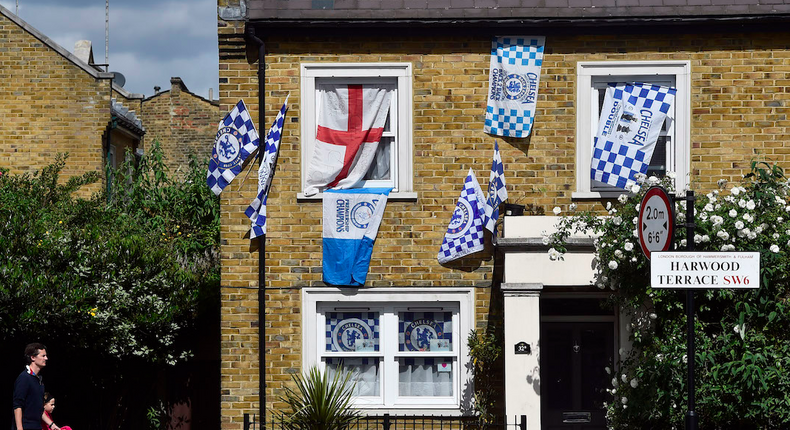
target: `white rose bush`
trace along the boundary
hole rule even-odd
[[[695,295],[695,328],[696,408],[701,429],[782,428],[790,422],[790,401],[786,393],[790,392],[790,281],[788,274],[790,263],[790,219],[789,183],[780,166],[752,160],[751,170],[739,184],[718,180],[719,189],[696,193],[694,237],[690,238],[698,251],[759,252],[761,256],[761,272],[759,289],[738,289],[696,290]],[[574,233],[584,232],[594,235],[596,274],[593,286],[611,293],[609,303],[627,316],[626,327],[634,348],[620,354],[610,371],[620,373],[622,382],[613,379],[605,407],[610,428],[667,429],[684,428],[687,399],[687,379],[685,291],[651,289],[649,262],[641,251],[636,233],[640,202],[650,185],[658,183],[673,193],[673,178],[640,178],[628,194],[607,205],[608,216],[589,211],[562,218],[557,232],[548,238],[554,259],[561,258],[567,239]],[[676,204],[676,221],[690,218],[684,200]],[[679,246],[687,240],[685,228],[675,228],[675,243]]]

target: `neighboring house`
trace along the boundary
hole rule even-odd
[[[628,348],[627,320],[598,306],[605,295],[591,285],[592,241],[580,238],[578,251],[559,261],[550,261],[540,237],[553,226],[553,217],[506,217],[500,245],[444,266],[435,259],[469,168],[473,168],[485,190],[494,144],[499,139],[511,203],[529,204],[547,211],[572,204],[600,210],[620,192],[589,180],[592,145],[604,88],[610,82],[645,81],[677,87],[673,122],[662,131],[654,173],[675,172],[680,190],[690,186],[703,193],[716,187],[716,179],[738,180],[756,155],[785,164],[790,160],[784,143],[789,133],[786,71],[790,70],[790,2],[711,0],[697,6],[669,0],[595,1],[348,1],[218,0],[220,103],[224,114],[242,97],[251,111],[263,137],[289,92],[289,106],[276,174],[268,202],[268,232],[263,250],[248,238],[249,220],[243,212],[256,195],[256,181],[233,181],[222,195],[222,428],[242,429],[244,415],[260,414],[262,398],[268,411],[283,410],[279,397],[292,375],[314,364],[335,369],[340,358],[362,376],[356,406],[366,414],[461,414],[469,405],[469,360],[466,339],[471,329],[504,322],[504,409],[508,416],[527,414],[530,429],[578,428],[562,421],[589,420],[584,429],[604,429],[601,404],[608,381],[602,367],[618,361],[618,348]],[[376,242],[365,288],[336,288],[322,284],[322,199],[303,195],[306,164],[315,141],[317,84],[364,82],[392,85],[397,89],[390,110],[392,192]],[[483,133],[493,36],[546,36],[536,115],[532,135],[523,139],[494,137]],[[354,316],[380,332],[380,351],[336,352],[330,347],[335,324]],[[409,324],[421,318],[452,328],[450,349],[436,352],[401,351],[399,344]],[[515,354],[514,346],[521,341],[530,346],[531,354]],[[265,117],[259,121],[259,83]],[[259,41],[264,43],[265,55],[259,59]]]
[[[147,132],[146,143],[150,147],[156,141],[160,142],[166,163],[171,171],[184,170],[188,167],[190,155],[194,155],[202,162],[207,162],[210,155],[218,124],[222,117],[219,111],[219,101],[207,99],[189,91],[180,77],[171,77],[171,90],[160,91],[155,86],[155,94],[142,100],[140,112],[140,116],[144,119]]]
[[[208,160],[217,124],[221,118],[217,101],[211,101],[190,92],[179,77],[171,78],[171,90],[157,93],[147,99],[141,94],[131,93],[113,81],[114,74],[105,72],[94,61],[90,41],[78,41],[72,54],[5,8],[0,5],[0,118],[0,167],[8,168],[13,173],[33,172],[51,163],[59,152],[70,154],[63,172],[64,178],[92,171],[98,172],[104,178],[105,164],[117,167],[128,156],[140,156],[155,139],[161,143],[167,166],[173,172],[187,168],[190,152],[202,160]],[[98,190],[107,184],[97,183],[81,191],[87,195]]]
[[[65,177],[96,171],[103,175],[106,160],[114,162],[128,149],[134,152],[140,149],[145,130],[133,111],[127,110],[130,105],[138,104],[143,95],[129,93],[113,83],[113,74],[102,71],[92,63],[92,55],[89,42],[78,43],[76,54],[72,54],[5,8],[0,5],[0,99],[0,116],[4,119],[0,125],[0,166],[9,168],[12,173],[32,172],[52,163],[57,153],[69,153],[69,158],[63,171]],[[102,184],[98,183],[82,191],[86,193],[97,191]]]

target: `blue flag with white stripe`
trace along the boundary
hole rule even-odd
[[[627,83],[611,84],[607,87],[596,136],[594,140],[591,168],[591,179],[623,189],[635,183],[637,173],[646,174],[665,120],[674,118],[673,105],[677,90],[674,88],[642,83],[626,84]]]
[[[353,286],[363,286],[367,276],[374,244],[391,188],[359,188],[355,189],[326,189],[323,193],[323,281],[330,285]]]
[[[484,131],[493,135],[523,138],[530,134],[535,114],[545,41],[545,36],[509,36],[493,38],[491,53],[488,101],[485,120]]]
[[[259,147],[259,137],[244,102],[240,100],[237,104],[223,119],[219,124],[209,164],[207,176],[207,184],[217,196],[240,172],[244,161]]]
[[[258,192],[256,197],[246,210],[245,213],[251,220],[251,228],[250,239],[266,234],[266,204],[274,173],[278,156],[284,123],[285,116],[287,109],[288,95],[275,120],[269,130],[266,138],[263,151],[260,157],[260,164],[258,174]]]
[[[464,187],[452,215],[448,228],[437,256],[438,261],[442,264],[482,250],[484,249],[484,219],[485,213],[484,204],[485,198],[478,182],[471,168],[464,182]]]
[[[496,236],[496,223],[499,217],[499,210],[500,204],[508,198],[504,174],[504,168],[498,147],[498,142],[495,141],[495,149],[492,164],[490,178],[488,188],[488,195],[485,207],[485,228]]]

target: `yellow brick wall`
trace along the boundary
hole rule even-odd
[[[389,201],[373,253],[367,286],[477,286],[477,319],[484,322],[492,302],[500,300],[492,286],[494,259],[490,250],[444,268],[435,258],[467,169],[471,166],[485,187],[495,139],[482,132],[487,93],[490,39],[481,37],[380,38],[367,37],[362,40],[300,37],[289,31],[287,39],[267,39],[265,111],[267,124],[274,118],[287,93],[291,94],[276,176],[270,193],[266,245],[267,357],[267,402],[276,409],[283,407],[278,401],[283,383],[301,366],[300,287],[321,285],[321,201],[297,201],[301,173],[300,134],[300,99],[300,62],[411,62],[414,75],[414,187],[420,198],[411,202]],[[691,64],[691,155],[693,188],[703,192],[713,188],[720,177],[734,180],[744,173],[751,158],[760,155],[787,165],[789,152],[782,143],[789,133],[787,115],[790,51],[781,41],[789,35],[721,35],[661,37],[631,35],[626,46],[618,36],[551,37],[547,39],[534,132],[528,139],[499,139],[511,203],[533,204],[549,213],[554,206],[568,207],[575,186],[576,62],[602,60],[689,60]],[[255,194],[255,182],[235,180],[222,195],[222,338],[223,428],[238,430],[243,412],[257,413],[258,389],[257,321],[258,247],[245,236],[250,226],[243,212]],[[244,98],[257,124],[257,66],[235,56],[232,46],[222,42],[242,33],[242,24],[220,22],[220,100],[223,113],[240,98]],[[601,202],[579,202],[582,208],[601,208]]]
[[[96,79],[50,48],[4,16],[0,15],[0,119],[0,166],[10,168],[12,173],[34,172],[51,163],[57,154],[69,152],[70,156],[62,173],[67,177],[91,171],[103,172],[102,138],[110,118],[110,79]],[[101,182],[82,189],[85,196],[102,188]]]
[[[218,123],[222,115],[218,106],[189,92],[180,90],[178,85],[173,85],[173,89],[150,97],[142,101],[142,108],[139,114],[146,129],[145,141],[148,149],[154,141],[159,141],[163,150],[166,164],[171,172],[185,171],[188,167],[190,153],[194,154],[198,159],[207,163],[210,156]]]

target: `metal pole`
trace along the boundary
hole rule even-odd
[[[687,378],[688,382],[688,411],[686,415],[686,430],[698,430],[698,416],[695,411],[695,335],[694,312],[694,296],[693,289],[687,289],[687,296],[686,304],[687,322],[687,364],[688,374]],[[695,197],[693,191],[687,191],[685,199],[686,203],[686,251],[694,251],[695,247],[694,239],[695,231]]]

